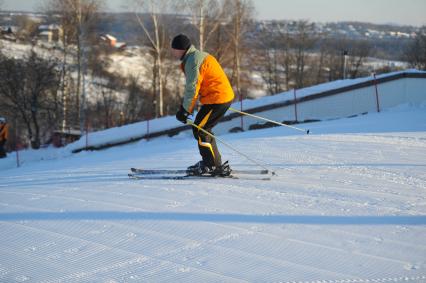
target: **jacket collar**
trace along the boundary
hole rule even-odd
[[[182,63],[185,63],[189,56],[195,52],[197,51],[197,50],[194,45],[191,45],[187,51],[186,52],[181,59]]]

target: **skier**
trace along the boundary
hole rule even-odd
[[[179,109],[176,114],[176,119],[186,124],[188,116],[192,114],[198,99],[202,105],[195,118],[194,123],[208,132],[213,134],[212,129],[226,113],[234,98],[234,93],[230,83],[224,71],[216,59],[208,53],[197,50],[191,43],[190,39],[182,33],[173,38],[171,43],[172,55],[177,59],[181,59],[181,66],[186,78],[183,101]],[[217,147],[215,139],[193,126],[193,134],[198,143],[199,150],[202,160],[187,168],[188,175],[201,175],[224,176],[230,175],[231,170],[227,162],[222,165],[221,156]]]
[[[6,120],[4,117],[0,117],[0,158],[4,158],[6,157],[5,144],[7,141],[9,132],[8,129],[8,123],[7,125]]]

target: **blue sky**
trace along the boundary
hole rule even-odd
[[[262,19],[304,19],[312,21],[326,22],[345,21],[360,21],[378,23],[391,23],[405,25],[426,25],[426,0],[253,0],[257,13],[255,18]],[[3,4],[3,9],[14,10],[36,11],[37,9],[44,0],[0,0]],[[124,6],[129,0],[106,0],[109,9],[113,11],[122,11]]]

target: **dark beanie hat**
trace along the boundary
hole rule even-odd
[[[186,36],[182,34],[178,34],[180,35],[175,36],[172,41],[171,46],[173,49],[182,50],[186,50],[191,46],[191,42],[189,38]]]

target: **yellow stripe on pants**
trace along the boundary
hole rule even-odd
[[[215,157],[215,155],[211,144],[207,142],[202,142],[200,137],[199,136],[198,143],[199,145],[205,147],[207,147],[211,152],[214,159]],[[213,110],[210,110],[208,113],[202,120],[198,126],[201,128],[203,128],[206,124],[209,118],[212,113]]]

